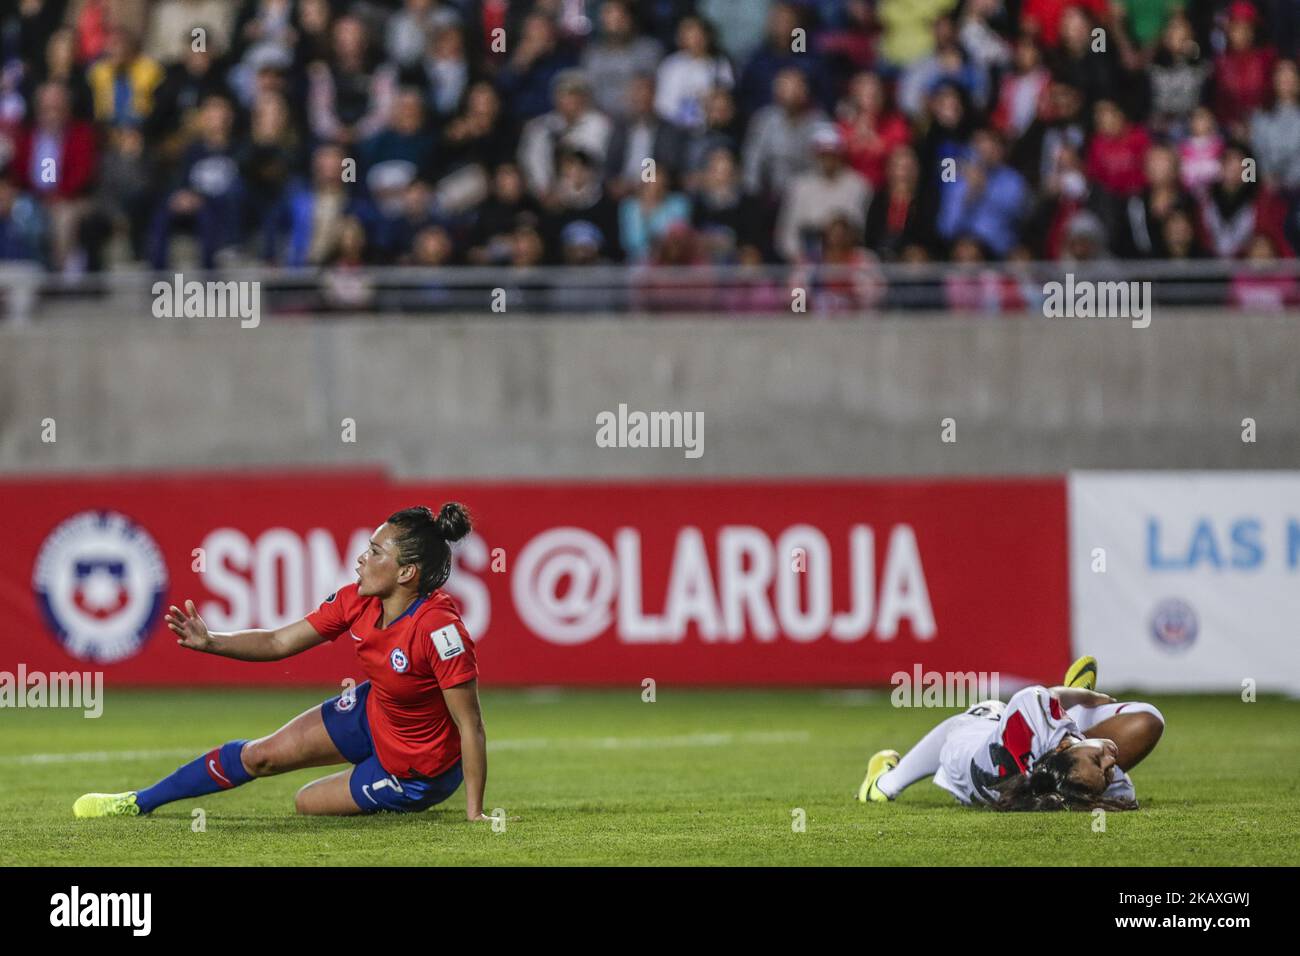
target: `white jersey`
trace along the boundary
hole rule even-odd
[[[1041,758],[1052,753],[1066,736],[1084,737],[1073,712],[1067,712],[1045,687],[1035,685],[1019,691],[1005,704],[995,700],[982,702],[956,718],[941,750],[939,768],[934,777],[934,782],[955,795],[962,804],[995,802],[996,796],[993,786],[1011,776],[1030,772]],[[1108,798],[1133,798],[1132,782],[1117,767],[1114,779],[1103,795]]]

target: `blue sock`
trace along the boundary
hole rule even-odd
[[[150,787],[137,791],[137,803],[141,812],[147,814],[159,806],[178,800],[200,796],[236,787],[253,779],[243,766],[240,754],[247,741],[237,740],[225,744],[184,765]]]

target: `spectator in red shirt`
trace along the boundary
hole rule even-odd
[[[88,207],[87,197],[95,174],[96,150],[93,129],[88,123],[72,118],[68,89],[59,83],[45,83],[36,93],[35,122],[20,130],[11,167],[14,185],[39,198],[50,221],[51,241],[51,264],[58,270],[77,266],[74,255],[79,224]]]
[[[1277,53],[1268,45],[1256,46],[1256,27],[1258,12],[1248,0],[1236,0],[1229,9],[1227,30],[1228,48],[1216,58],[1214,76],[1214,108],[1219,119],[1236,137],[1245,134],[1244,124],[1253,112],[1267,106],[1272,92],[1272,72]]]
[[[1095,133],[1087,151],[1086,171],[1088,178],[1114,196],[1125,199],[1141,192],[1145,186],[1144,157],[1151,144],[1149,136],[1142,125],[1131,123],[1115,103],[1107,99],[1098,102],[1094,110]]]
[[[108,0],[82,0],[73,6],[68,15],[68,23],[74,25],[77,37],[78,62],[88,64],[99,58],[105,52],[111,27]]]
[[[1038,36],[1043,45],[1050,48],[1058,45],[1062,17],[1070,7],[1081,7],[1087,10],[1095,20],[1105,22],[1109,17],[1108,0],[1025,0],[1021,13],[1022,30],[1026,33]]]
[[[842,105],[840,128],[849,165],[866,179],[875,190],[884,184],[886,159],[896,147],[909,141],[911,133],[907,123],[900,115],[888,108],[883,82],[876,74],[864,72],[856,75],[851,82],[848,95]]]

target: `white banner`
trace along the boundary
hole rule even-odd
[[[1243,692],[1243,688],[1300,693],[1300,472],[1081,472],[1069,476],[1070,554],[1074,653],[1096,655],[1105,687],[1181,691]]]

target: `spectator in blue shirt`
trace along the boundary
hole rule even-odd
[[[548,112],[551,108],[552,84],[558,74],[577,65],[576,57],[559,43],[556,26],[547,15],[537,12],[525,17],[522,33],[517,46],[498,76],[498,84],[517,121],[523,122]]]
[[[813,101],[828,112],[833,106],[834,92],[822,58],[812,55],[811,32],[803,23],[799,9],[790,3],[776,3],[770,9],[765,40],[746,62],[739,82],[737,100],[743,116],[747,118],[772,101],[774,79],[783,69],[794,67],[805,74]],[[795,29],[804,29],[798,53],[794,48]]]
[[[961,236],[973,236],[1000,258],[1006,256],[1018,241],[1018,227],[1026,212],[1029,196],[1028,186],[1022,176],[1004,162],[1002,141],[999,134],[990,129],[980,129],[972,136],[972,155],[957,168],[956,182],[942,194],[938,217],[938,232],[944,240],[950,242]]]
[[[691,220],[691,202],[682,194],[669,191],[667,171],[660,170],[657,176],[640,184],[637,194],[623,200],[619,208],[620,240],[629,261],[642,262],[648,259],[657,241],[676,224],[689,225]]]
[[[200,136],[183,154],[175,187],[164,199],[155,215],[150,238],[151,261],[156,269],[168,268],[170,239],[178,226],[191,229],[199,240],[203,268],[214,268],[218,254],[228,252],[241,241],[246,185],[240,173],[237,151],[233,138],[234,109],[230,101],[221,95],[211,95],[204,100],[199,114]]]

